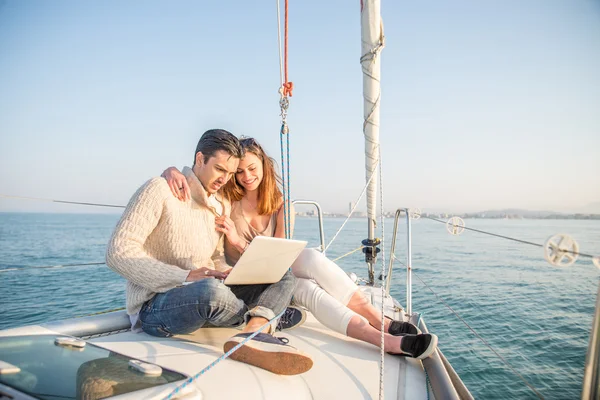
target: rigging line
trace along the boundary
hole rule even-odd
[[[105,337],[121,333],[130,332],[132,328],[125,328],[123,329],[119,329],[101,333],[95,334],[86,335],[78,336],[80,339],[87,340],[103,337]]]
[[[107,263],[103,262],[93,262],[95,263],[90,263],[68,264],[56,265],[38,266],[34,266],[22,265],[15,268],[4,269],[0,269],[0,273],[4,272],[22,270],[36,269],[59,268],[69,267],[82,266],[86,266],[103,265]],[[10,263],[0,263],[6,265],[10,265]]]
[[[358,205],[359,201],[361,200],[365,193],[374,175],[377,170],[377,168],[375,168],[372,172],[370,177],[364,187],[360,195],[356,201],[348,216],[336,233],[328,244],[323,251],[324,252],[328,249],[337,237],[344,227],[345,225],[348,221]]]
[[[280,130],[280,147],[281,155],[282,177],[283,206],[284,218],[284,226],[285,238],[290,240],[289,223],[288,215],[289,201],[289,193],[287,193],[287,187],[286,182],[288,178],[286,175],[286,162],[287,158],[284,149],[284,137],[285,119]]]
[[[493,233],[464,226],[460,226],[464,229],[484,234],[501,238],[517,242],[534,246],[539,247],[545,247],[544,245],[515,238],[510,237]],[[562,250],[566,253],[574,254],[575,255],[579,255],[583,257],[594,258],[594,256],[588,254],[566,250]],[[445,224],[448,222],[431,217],[426,216],[422,216],[422,218],[430,219],[431,220]],[[453,226],[459,226],[454,224],[453,224]]]
[[[424,368],[424,370],[426,378],[426,386],[427,396],[427,400],[430,400],[429,388],[430,384],[430,379],[426,368]],[[419,313],[417,323],[416,321],[416,326],[419,327],[422,317],[423,313]],[[393,256],[392,254],[391,258]]]
[[[280,1],[276,0],[277,8],[277,18],[278,44],[279,60],[280,72],[280,76],[281,85],[282,87],[285,82],[284,80],[283,67],[281,37],[281,28],[280,13],[281,15],[280,8]]]
[[[121,311],[125,310],[125,307],[121,307],[119,308],[111,309],[97,312],[83,315],[74,317],[75,318],[79,318],[92,316],[101,315],[114,312]],[[130,330],[128,327],[127,331]]]
[[[0,197],[18,199],[41,201],[58,203],[71,204],[81,205],[94,206],[106,207],[121,208],[126,208],[126,206],[119,205],[103,204],[98,203],[80,202],[60,200],[40,198],[33,197],[17,196],[0,194]]]
[[[362,245],[357,248],[347,253],[332,260],[332,262],[334,262],[352,254],[364,248]]]
[[[290,134],[289,129],[286,135],[286,142],[287,148],[286,152],[287,162],[286,166],[287,168],[287,196],[288,194],[287,203],[288,201],[287,208],[287,220],[288,238],[292,238],[291,223],[291,194],[290,183],[291,179],[290,174]],[[286,1],[286,14],[287,12],[287,0]]]
[[[280,136],[282,179],[283,204],[284,222],[285,237],[289,239],[291,236],[291,205],[290,182],[289,129],[286,121],[289,104],[289,100],[288,96],[292,96],[293,83],[287,81],[288,77],[288,0],[285,0],[284,41],[284,61],[282,61],[281,28],[281,13],[279,0],[277,0],[278,43],[281,86],[279,90],[280,95],[281,123]],[[287,152],[284,151],[284,136],[285,134],[286,148]]]
[[[383,192],[383,181],[382,164],[381,149],[378,145],[378,156],[379,178],[380,200],[380,208],[381,240],[381,245],[382,253],[381,257],[382,263],[381,265],[382,269],[382,283],[386,282],[385,269],[385,234]],[[385,284],[381,284],[381,296],[382,300],[381,309],[381,325],[380,330],[381,334],[380,341],[381,339],[380,370],[380,387],[379,396],[380,400],[384,399],[384,358],[385,354],[384,349],[385,324],[384,326],[385,316],[385,311],[384,307],[386,290],[385,289]]]
[[[503,356],[502,356],[481,336],[451,307],[428,286],[415,272],[413,268],[413,274],[433,293],[435,297],[447,307],[468,329],[472,331],[474,335],[478,338],[514,373],[541,399],[545,399],[523,376],[513,367],[509,364]],[[399,260],[398,260],[401,264],[406,265]],[[393,258],[397,260],[396,256]]]
[[[288,0],[285,0],[285,4],[284,29],[284,58],[285,78],[285,83],[288,83],[288,28]]]

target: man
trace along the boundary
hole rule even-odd
[[[198,143],[192,168],[185,167],[183,171],[191,192],[191,200],[182,202],[173,196],[166,180],[162,178],[154,178],[145,183],[132,197],[117,226],[108,245],[106,260],[108,266],[127,279],[126,301],[133,331],[140,328],[148,334],[161,337],[190,333],[209,323],[213,326],[232,327],[246,323],[243,332],[230,339],[224,346],[227,350],[261,328],[285,309],[291,298],[296,282],[289,270],[278,283],[267,285],[241,285],[229,287],[219,281],[226,277],[230,269],[223,256],[223,235],[215,231],[215,217],[229,213],[230,205],[216,193],[235,173],[243,151],[237,138],[226,130],[214,129],[204,133]],[[312,359],[276,337],[261,332],[229,357],[278,373],[291,375],[304,372],[312,367]],[[275,327],[271,324],[267,329],[271,333]]]

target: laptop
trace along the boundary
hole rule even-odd
[[[277,238],[265,236],[256,236],[247,247],[224,282],[226,285],[269,284],[278,282],[283,276],[306,246],[307,242],[305,241]]]

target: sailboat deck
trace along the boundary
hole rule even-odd
[[[290,344],[311,355],[315,364],[309,372],[295,376],[280,376],[246,364],[227,359],[223,360],[196,380],[194,384],[204,399],[238,398],[242,396],[249,398],[280,399],[324,399],[339,398],[352,399],[379,398],[379,367],[380,353],[378,348],[333,332],[322,325],[311,314],[300,328],[276,334],[290,339]],[[95,344],[110,350],[192,376],[223,355],[223,345],[227,339],[239,331],[234,329],[208,328],[199,330],[193,334],[164,339],[128,332],[90,340]],[[425,376],[420,361],[397,356],[385,355],[385,399],[410,399],[427,398]]]
[[[224,359],[195,380],[186,396],[180,396],[179,400],[236,398],[287,399],[326,399],[337,398],[354,399],[379,398],[380,352],[378,347],[350,338],[332,331],[317,321],[309,312],[306,321],[296,329],[276,333],[276,336],[288,338],[291,345],[310,355],[314,361],[313,368],[307,372],[296,376],[281,376],[234,360]],[[119,354],[158,365],[164,368],[192,377],[222,356],[224,342],[240,330],[225,328],[203,328],[189,335],[180,335],[169,338],[156,338],[143,333],[122,332],[88,339],[89,343]],[[385,354],[385,399],[420,399],[433,398],[433,394],[427,390],[425,373],[421,361]],[[119,312],[35,326],[16,328],[0,332],[0,336],[49,335],[63,335],[84,336],[126,328],[128,320],[124,312]],[[100,376],[91,377],[106,390],[119,385],[134,387],[132,392],[115,397],[121,399],[135,399],[164,398],[183,381],[135,391],[136,382],[127,381],[123,376],[112,376],[108,371],[111,357],[95,360],[94,369]],[[385,302],[386,315],[393,318],[400,318],[400,308],[392,298],[386,297]],[[381,292],[372,288],[362,288],[376,306],[381,304]],[[77,386],[76,381],[65,385]],[[92,395],[85,398],[104,398]]]

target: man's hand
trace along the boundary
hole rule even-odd
[[[233,269],[233,267],[230,267],[226,270],[221,272],[226,275],[224,276],[227,277]]]
[[[191,271],[188,275],[186,282],[191,282],[209,278],[224,279],[227,277],[231,269],[224,272],[219,271],[205,267],[201,267],[201,268]]]

